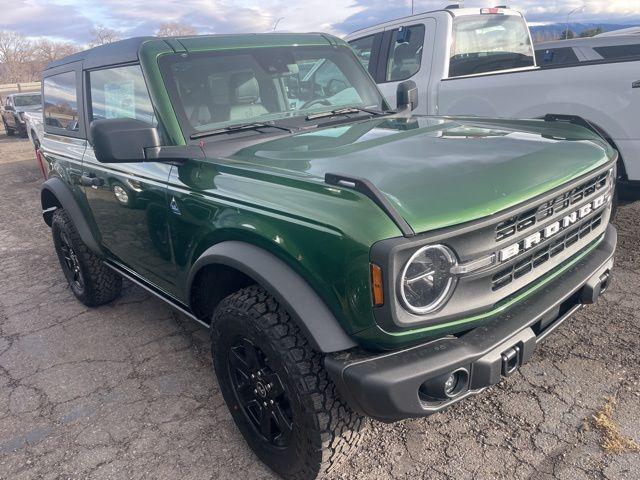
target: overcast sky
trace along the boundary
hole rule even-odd
[[[323,31],[341,35],[356,29],[383,21],[411,14],[411,0],[176,0],[0,0],[0,29],[14,30],[29,36],[50,38],[86,43],[89,38],[89,30],[96,24],[119,30],[124,37],[153,34],[161,22],[179,21],[193,26],[201,33],[263,32],[271,29],[278,17],[285,17],[279,22],[278,31]],[[585,5],[584,10],[571,16],[571,22],[595,22],[640,24],[640,0],[519,0],[508,5],[523,12],[530,22],[563,23],[569,10]],[[448,1],[415,0],[415,11],[419,12],[442,8]],[[502,1],[465,0],[465,6],[491,6]]]

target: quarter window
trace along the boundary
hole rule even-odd
[[[425,33],[425,29],[424,25],[414,25],[416,26],[402,27],[393,32],[391,40],[391,46],[387,64],[386,75],[386,81],[401,81],[409,78],[419,71],[421,63]]]
[[[90,72],[91,110],[91,119],[131,118],[140,120],[156,126],[155,116],[143,75],[139,64],[121,67],[99,70]]]
[[[78,107],[76,83],[76,76],[75,72],[67,72],[51,76],[44,79],[44,120],[46,126],[64,130],[70,132],[77,132],[79,129],[79,124],[80,120],[78,112]]]

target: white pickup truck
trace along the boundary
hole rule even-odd
[[[427,115],[470,115],[513,118],[546,118],[552,121],[571,121],[581,123],[596,130],[620,152],[620,197],[628,200],[640,198],[640,57],[584,62],[579,64],[537,67],[529,29],[521,13],[503,7],[483,8],[448,8],[406,17],[351,33],[346,38],[391,104],[395,106],[397,93],[416,97],[415,113]]]

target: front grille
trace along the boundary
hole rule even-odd
[[[587,218],[575,226],[568,229],[565,234],[561,233],[558,237],[553,237],[552,241],[533,250],[524,257],[508,267],[497,272],[492,278],[492,291],[500,290],[514,281],[532,272],[552,258],[556,256],[572,245],[588,235],[602,223],[603,212],[600,212],[593,217]]]
[[[595,193],[605,188],[608,184],[611,171],[606,171],[595,177],[588,180],[577,186],[538,206],[528,210],[520,214],[509,218],[498,224],[496,228],[496,241],[500,241],[510,237],[518,233],[529,229],[541,221],[553,216],[591,196]]]

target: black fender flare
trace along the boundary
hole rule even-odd
[[[70,217],[82,240],[90,250],[99,255],[103,255],[103,251],[88,223],[79,204],[68,186],[63,180],[58,177],[52,177],[44,182],[41,187],[41,202],[43,219],[49,227],[52,223],[53,213],[56,208],[63,208]]]
[[[188,279],[188,292],[191,292],[194,279],[202,267],[213,264],[221,264],[238,270],[251,278],[263,287],[283,305],[292,318],[301,329],[315,350],[324,353],[343,351],[357,346],[340,325],[325,303],[301,276],[279,258],[265,250],[248,243],[233,240],[221,242],[205,250],[192,266]]]

